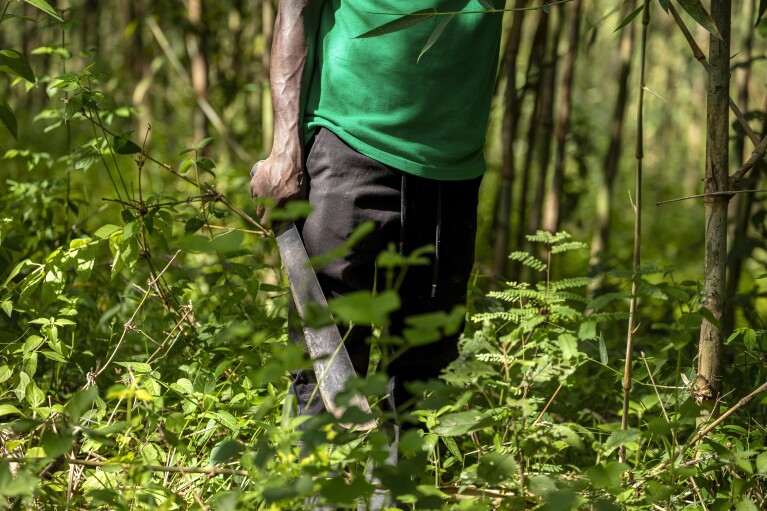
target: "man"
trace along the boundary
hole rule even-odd
[[[272,49],[271,80],[275,123],[273,150],[250,181],[253,197],[272,197],[280,206],[290,200],[307,198],[314,210],[299,228],[310,257],[340,247],[355,227],[370,219],[377,229],[346,256],[318,269],[318,278],[328,298],[373,288],[376,276],[375,257],[392,242],[405,254],[430,243],[436,246],[429,265],[409,268],[400,290],[402,308],[391,318],[390,335],[401,336],[407,316],[451,309],[465,304],[466,286],[473,263],[478,189],[485,166],[483,149],[500,44],[502,12],[483,13],[489,1],[464,0],[280,0]],[[393,401],[398,407],[408,402],[407,382],[437,377],[444,367],[457,356],[458,331],[427,345],[414,347],[392,361],[387,369],[394,382]],[[345,342],[356,371],[366,373],[370,346],[364,341],[370,329],[356,328]],[[293,385],[301,413],[316,413],[323,408],[318,398],[306,409],[314,386],[311,375],[299,373]],[[417,23],[400,30],[369,34],[371,30],[407,14],[432,8],[443,15],[410,17]],[[503,9],[504,0],[495,0],[495,9]]]

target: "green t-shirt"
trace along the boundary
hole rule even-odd
[[[468,179],[481,175],[486,170],[483,149],[497,67],[503,13],[481,13],[485,8],[476,0],[326,0],[323,9],[313,62],[307,74],[309,80],[305,111],[305,136],[309,136],[320,127],[328,128],[355,150],[387,165],[409,173],[433,179],[448,180]],[[357,37],[402,15],[433,8],[440,12],[469,12],[452,16],[441,35],[419,60],[418,56],[446,15],[440,15],[401,30],[373,37]],[[505,0],[495,0],[496,7],[502,10]]]

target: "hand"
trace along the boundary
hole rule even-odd
[[[277,157],[273,153],[267,159],[257,162],[251,171],[250,191],[253,198],[261,198],[268,197],[276,200],[276,207],[282,207],[291,200],[306,198],[306,181],[302,165],[293,159]],[[256,211],[259,217],[265,220],[266,208],[260,205]]]

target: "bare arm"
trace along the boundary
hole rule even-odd
[[[271,153],[251,179],[250,185],[252,197],[270,197],[276,200],[279,207],[289,200],[305,198],[306,182],[303,170],[302,111],[303,85],[308,49],[308,36],[317,29],[318,11],[322,0],[280,0],[275,23],[270,77],[274,115],[274,139]],[[264,212],[260,207],[258,215],[263,216]]]

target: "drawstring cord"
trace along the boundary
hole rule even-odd
[[[442,215],[442,181],[437,181],[437,219],[435,237],[435,253],[433,267],[433,277],[431,295],[432,299],[436,296],[439,273],[440,253],[441,237]]]

